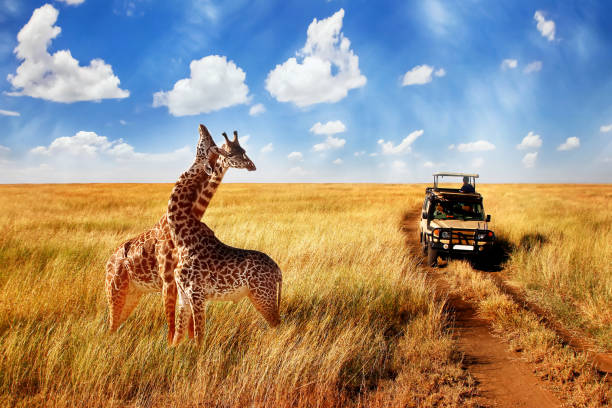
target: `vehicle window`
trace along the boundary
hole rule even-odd
[[[455,202],[436,202],[433,214],[433,218],[443,220],[450,219],[465,220],[484,221],[484,212],[481,203],[472,203],[453,201]]]

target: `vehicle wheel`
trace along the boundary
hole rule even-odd
[[[436,267],[437,265],[438,254],[438,250],[434,248],[430,245],[427,245],[427,264],[432,267]]]

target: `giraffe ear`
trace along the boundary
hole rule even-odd
[[[227,152],[224,150],[215,145],[209,148],[209,154],[212,153],[216,154],[220,156],[227,157],[229,156]]]

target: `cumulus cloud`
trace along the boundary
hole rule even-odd
[[[612,131],[612,124],[608,124],[610,125],[602,125],[600,128],[600,132],[602,132],[604,133]]]
[[[446,74],[446,72],[444,68],[440,68],[434,72],[434,75],[438,77],[444,77]]]
[[[324,142],[316,144],[313,147],[314,151],[322,151],[340,148],[344,146],[347,140],[332,136],[332,135],[346,131],[346,126],[339,120],[335,121],[329,121],[324,124],[318,122],[313,125],[310,130],[312,133],[320,135],[327,135],[327,136]]]
[[[555,24],[553,20],[546,20],[544,16],[542,11],[539,10],[534,13],[534,18],[537,22],[537,28],[542,36],[546,37],[549,41],[553,41],[555,37]]]
[[[456,144],[452,144],[448,146],[449,151],[450,150],[454,150],[456,146],[454,145]]]
[[[358,151],[354,152],[354,156],[356,157],[359,157],[365,155],[366,151],[362,150],[363,151]]]
[[[56,0],[65,3],[68,5],[75,6],[79,5],[85,2],[85,0]]]
[[[580,145],[580,141],[578,137],[568,137],[564,143],[559,146],[558,146],[557,150],[562,151],[566,151],[575,149],[579,147]]]
[[[542,62],[540,61],[533,61],[526,66],[523,71],[525,74],[529,74],[531,73],[540,71],[542,68]]]
[[[344,146],[347,140],[341,138],[337,138],[332,136],[327,136],[324,142],[316,144],[313,147],[314,151],[322,151],[336,149],[340,148]]]
[[[386,142],[382,139],[378,140],[378,144],[382,146],[382,153],[386,155],[394,155],[408,153],[412,151],[411,146],[417,138],[418,138],[425,132],[421,129],[412,132],[405,138],[396,146],[393,145],[393,142],[389,141]]]
[[[518,65],[518,63],[516,59],[504,59],[501,64],[501,68],[505,70],[506,69],[515,69]]]
[[[517,149],[521,150],[530,149],[536,149],[542,146],[542,141],[539,134],[534,134],[534,132],[530,131],[523,139],[519,145],[517,145]]]
[[[260,151],[261,153],[265,153],[272,152],[274,150],[273,145],[272,143],[268,143],[268,144],[261,148]]]
[[[419,65],[414,67],[410,70],[405,73],[402,82],[402,86],[417,85],[421,85],[426,84],[432,81],[432,74],[434,70],[434,67],[427,65]]]
[[[292,152],[286,157],[290,160],[298,161],[302,161],[303,159],[303,155],[301,152],[295,151],[293,152]]]
[[[525,168],[531,168],[535,166],[535,164],[538,154],[538,152],[534,152],[532,153],[528,153],[523,157],[522,162]]]
[[[15,111],[3,110],[0,109],[0,115],[5,116],[11,116],[15,117],[20,116],[20,113]]]
[[[343,164],[343,160],[340,158],[336,158],[338,159],[335,159],[332,163],[336,165],[340,165]]]
[[[190,64],[190,77],[182,79],[176,82],[172,90],[156,92],[153,96],[153,107],[167,106],[170,113],[175,116],[193,115],[207,113],[240,104],[245,104],[249,102],[250,98],[248,94],[249,90],[245,83],[246,73],[232,61],[227,61],[226,56],[210,55],[197,60],[193,60]]]
[[[333,103],[346,97],[349,90],[365,86],[367,78],[359,72],[359,59],[350,48],[350,41],[341,32],[345,10],[341,9],[330,17],[319,21],[315,18],[308,28],[306,43],[302,49],[297,52],[297,57],[290,58],[270,71],[266,79],[266,90],[280,102],[291,102],[300,107],[304,107],[322,102]]]
[[[73,136],[55,138],[48,146],[37,146],[29,151],[34,155],[50,157],[55,159],[59,159],[72,157],[85,160],[110,158],[117,161],[132,160],[143,160],[157,162],[162,162],[180,157],[188,157],[192,155],[188,148],[182,148],[170,153],[165,153],[155,154],[136,152],[134,147],[125,142],[121,139],[115,140],[110,140],[105,136],[99,135],[91,131],[79,131]]]
[[[100,59],[93,59],[88,66],[80,66],[69,50],[60,50],[51,55],[48,51],[51,41],[60,34],[61,28],[55,25],[59,13],[53,6],[46,4],[34,11],[29,21],[20,31],[17,36],[18,44],[14,51],[18,59],[22,61],[15,74],[9,74],[7,78],[15,90],[7,94],[14,96],[24,95],[47,100],[66,103],[81,101],[94,101],[111,98],[127,98],[130,92],[119,88],[119,78],[113,74],[112,67]]]
[[[346,126],[339,119],[334,121],[329,121],[324,124],[320,122],[315,123],[311,128],[310,131],[316,134],[331,135],[344,132],[346,131]]]
[[[257,116],[265,112],[266,110],[265,106],[263,104],[259,103],[252,106],[249,110],[249,115],[252,116]]]
[[[456,149],[461,152],[487,151],[495,149],[495,145],[485,140],[478,140],[480,141],[459,144]]]

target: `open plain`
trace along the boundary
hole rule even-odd
[[[453,309],[446,306],[448,297],[455,296],[470,304],[489,329],[525,368],[525,377],[567,406],[606,406],[612,402],[612,389],[605,374],[593,367],[588,356],[569,347],[534,312],[520,307],[496,286],[486,270],[479,270],[463,259],[452,260],[436,272],[448,290],[441,296],[417,252],[409,250],[412,237],[401,227],[421,206],[425,185],[344,184],[222,184],[203,219],[227,245],[264,251],[283,269],[282,325],[271,330],[248,301],[208,305],[205,341],[200,348],[191,342],[169,349],[160,295],[145,296],[130,319],[113,335],[107,333],[108,315],[104,293],[104,264],[118,244],[152,226],[165,211],[171,184],[91,184],[87,185],[0,185],[0,404],[7,406],[290,406],[294,407],[331,406],[501,406],[485,393],[487,378],[476,378],[457,337]],[[560,326],[587,340],[603,353],[612,351],[612,185],[484,185],[478,186],[498,239],[493,270]]]

